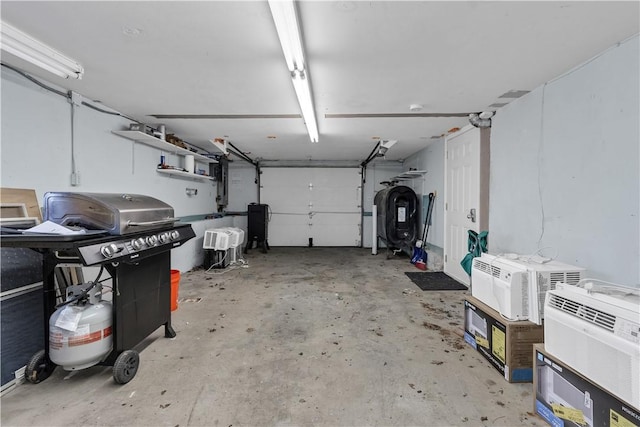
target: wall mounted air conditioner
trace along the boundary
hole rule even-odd
[[[510,320],[528,320],[539,325],[542,325],[545,296],[547,290],[554,289],[557,282],[577,284],[584,274],[585,268],[573,266],[556,261],[523,255],[511,254],[503,256],[497,256],[484,253],[479,257],[474,258],[472,268],[471,287],[472,295],[499,312],[503,316]]]
[[[212,229],[205,231],[203,242],[203,249],[226,251],[230,248],[230,240],[231,234],[229,231],[222,229]]]
[[[576,286],[561,283],[547,293],[545,304],[545,318],[544,333],[546,350],[589,379],[636,408],[640,408],[640,327],[640,289],[623,287],[589,279],[582,281]]]
[[[543,399],[551,405],[558,404],[566,408],[570,408],[578,410],[582,412],[586,426],[593,426],[593,401],[588,392],[581,391],[564,378],[550,367],[545,365],[537,368],[538,381],[537,386],[537,391]]]

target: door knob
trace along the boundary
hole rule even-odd
[[[471,222],[476,222],[476,210],[477,209],[474,208],[470,209],[469,213],[467,216],[467,218],[471,220]]]

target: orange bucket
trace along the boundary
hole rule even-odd
[[[171,311],[177,310],[178,306],[178,294],[180,278],[180,271],[171,269]]]

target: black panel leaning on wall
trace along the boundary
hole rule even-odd
[[[42,350],[44,342],[43,313],[43,300],[41,288],[37,288],[25,293],[0,301],[1,319],[1,339],[0,344],[1,352],[0,356],[1,364],[1,382],[3,386],[9,382],[15,379],[15,371],[25,366],[36,352]]]
[[[0,248],[1,277],[0,284],[0,290],[3,292],[42,281],[42,255],[30,249],[6,248]]]
[[[12,248],[0,248],[0,262],[1,268],[0,287],[3,295],[0,301],[1,321],[1,357],[1,370],[0,375],[3,386],[15,379],[15,371],[26,365],[33,354],[42,349],[44,341],[43,316],[43,302],[42,287],[37,287],[19,292],[20,288],[42,281],[42,255],[30,249]],[[18,290],[14,293],[7,293],[11,290]]]

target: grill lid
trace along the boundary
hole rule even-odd
[[[113,235],[119,235],[148,230],[152,230],[172,226],[178,219],[174,217],[174,211],[171,206],[159,200],[149,196],[135,194],[103,193],[51,192],[47,192],[44,197],[44,219],[63,225],[69,226],[73,225],[91,229],[105,230]]]

